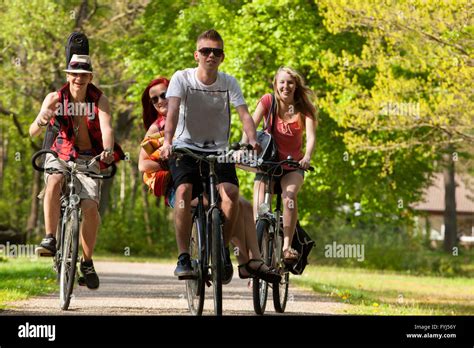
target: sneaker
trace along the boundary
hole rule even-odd
[[[80,270],[83,275],[82,279],[79,279],[79,284],[85,284],[90,289],[97,289],[99,286],[99,278],[94,268],[93,262],[92,260],[88,261],[84,261],[81,257]]]
[[[57,248],[56,246],[57,242],[55,237],[54,236],[50,236],[48,235],[41,241],[40,246],[41,247],[47,250],[53,254],[54,255],[56,254]]]
[[[230,256],[230,251],[228,246],[224,250],[224,271],[222,277],[222,284],[226,285],[230,283],[232,279],[233,275],[233,267]]]
[[[188,253],[182,253],[178,258],[177,266],[174,272],[174,275],[178,277],[180,280],[183,279],[191,279],[195,277],[195,275],[194,271],[192,267],[190,256]]]

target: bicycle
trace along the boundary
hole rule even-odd
[[[253,281],[253,303],[256,314],[263,315],[265,311],[268,295],[268,288],[272,287],[273,302],[275,311],[279,313],[284,313],[287,304],[289,281],[289,270],[283,261],[283,218],[281,208],[281,187],[275,185],[276,204],[273,212],[272,209],[272,185],[275,177],[281,176],[283,173],[282,165],[286,164],[295,168],[302,169],[297,161],[295,161],[289,156],[287,160],[275,162],[259,160],[257,167],[262,175],[262,181],[265,186],[265,193],[263,202],[258,206],[258,216],[256,222],[257,238],[262,258],[267,266],[272,267],[280,272],[282,279],[279,283],[270,284],[261,279],[255,278]],[[306,170],[315,170],[312,166]]]
[[[189,156],[200,162],[207,162],[209,166],[209,175],[200,177],[203,185],[203,192],[199,194],[197,206],[193,208],[192,227],[189,246],[192,267],[195,275],[190,279],[185,279],[187,300],[189,309],[192,314],[198,316],[202,315],[205,296],[205,286],[213,286],[214,304],[214,313],[218,316],[222,315],[222,277],[225,253],[223,235],[223,213],[218,204],[220,199],[217,187],[217,178],[215,170],[215,162],[227,161],[236,150],[249,145],[232,144],[231,150],[224,155],[208,154],[197,154],[186,148],[172,148],[172,155],[178,157],[177,162],[183,156]],[[206,192],[206,184],[208,184],[209,201],[207,207],[204,202],[204,192]]]
[[[116,167],[113,163],[110,175],[97,174],[88,170],[100,157],[100,155],[92,158],[84,164],[79,164],[74,162],[70,164],[58,157],[57,153],[50,150],[41,150],[34,154],[32,158],[32,164],[35,170],[52,174],[63,174],[65,179],[64,189],[60,199],[60,217],[58,227],[56,234],[58,249],[53,258],[53,267],[57,274],[60,287],[60,306],[62,310],[68,310],[72,295],[77,267],[79,244],[79,229],[82,217],[80,205],[81,200],[79,196],[76,192],[75,183],[77,179],[77,174],[83,174],[89,177],[99,179],[107,179],[113,177],[116,171]],[[50,154],[56,158],[63,169],[49,168],[42,167],[36,163],[39,156]]]

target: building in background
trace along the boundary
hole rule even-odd
[[[442,244],[444,239],[444,228],[445,194],[443,176],[441,173],[435,175],[431,186],[425,190],[422,201],[412,205],[414,209],[421,213],[417,220],[418,226],[421,230],[429,234],[433,245],[436,246]],[[474,177],[455,175],[456,189],[456,201],[457,225],[459,244],[469,248],[474,246],[474,190],[473,185],[474,181]]]

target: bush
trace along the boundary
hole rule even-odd
[[[473,251],[461,250],[459,257],[436,250],[431,250],[427,247],[425,238],[420,234],[413,233],[412,226],[408,225],[401,226],[397,225],[379,225],[367,223],[356,225],[338,221],[330,223],[322,224],[317,228],[307,227],[305,228],[317,243],[310,257],[310,262],[314,264],[335,265],[343,267],[354,267],[402,272],[417,275],[432,275],[448,277],[457,276],[472,276],[474,269],[468,269],[467,265],[473,264],[474,256]],[[364,259],[361,263],[355,258],[343,258],[325,257],[325,247],[334,243],[341,244],[358,244],[364,247]]]

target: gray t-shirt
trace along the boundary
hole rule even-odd
[[[246,104],[239,86],[235,78],[222,72],[218,72],[217,80],[211,85],[206,85],[200,82],[196,76],[197,68],[191,68],[178,71],[172,76],[167,92],[167,97],[177,97],[181,98],[178,123],[173,144],[179,147],[186,147],[195,150],[209,152],[225,150],[229,143],[231,116],[230,111],[230,103],[235,107]]]

